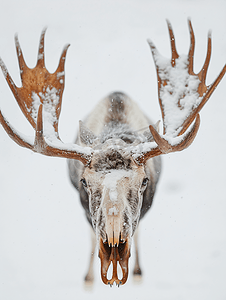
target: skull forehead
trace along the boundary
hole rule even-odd
[[[118,147],[113,148],[113,147],[106,148],[96,152],[94,152],[90,166],[90,168],[97,172],[99,171],[120,170],[129,170],[136,169],[137,165],[134,161],[130,153],[129,153],[123,149],[121,149]]]
[[[100,191],[103,187],[111,189],[121,183],[121,188],[119,185],[119,189],[124,188],[122,187],[133,185],[135,189],[135,187],[140,185],[140,181],[142,181],[146,173],[145,172],[144,166],[139,166],[134,162],[132,158],[128,156],[124,157],[117,151],[111,151],[113,152],[96,155],[92,161],[89,167],[85,168],[83,175],[89,182],[89,183],[93,188],[97,187]]]

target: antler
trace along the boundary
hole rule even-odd
[[[159,102],[162,114],[163,124],[163,136],[161,136],[151,124],[149,127],[155,141],[155,143],[151,143],[143,150],[141,156],[139,147],[133,150],[136,161],[141,164],[150,158],[166,153],[184,150],[193,142],[199,128],[200,122],[199,112],[208,100],[226,72],[226,64],[223,68],[216,80],[210,85],[206,86],[205,82],[211,54],[211,38],[210,34],[208,35],[207,54],[203,67],[199,73],[195,74],[193,70],[193,60],[195,43],[195,39],[191,21],[188,20],[191,41],[188,55],[178,55],[175,44],[175,40],[171,24],[167,21],[170,36],[172,57],[168,59],[163,58],[158,51],[153,43],[149,41],[156,68],[158,81],[158,92]]]
[[[0,58],[0,65],[7,82],[21,110],[36,132],[34,142],[16,131],[5,118],[0,111],[0,122],[10,137],[18,144],[33,151],[49,156],[53,156],[69,158],[80,160],[85,165],[89,163],[91,158],[91,149],[78,146],[74,144],[65,144],[60,140],[58,130],[58,123],[61,110],[62,98],[64,87],[64,68],[66,55],[69,44],[65,47],[60,58],[59,64],[56,70],[53,74],[50,74],[45,67],[44,58],[44,39],[46,30],[43,30],[41,36],[36,67],[32,69],[28,68],[24,60],[18,37],[15,37],[15,41],[21,76],[22,86],[20,88],[15,85],[3,61]]]

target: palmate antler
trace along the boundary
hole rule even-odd
[[[44,38],[46,30],[43,30],[40,41],[38,55],[38,59],[36,67],[32,69],[28,68],[25,63],[17,35],[15,41],[21,76],[22,87],[18,88],[14,83],[8,72],[6,66],[0,58],[0,65],[7,82],[16,99],[21,110],[36,132],[34,143],[27,137],[17,132],[9,123],[5,118],[0,111],[0,122],[8,134],[15,142],[21,146],[31,150],[48,156],[52,156],[70,158],[80,160],[84,165],[88,164],[91,158],[91,149],[87,147],[86,148],[73,144],[65,144],[60,140],[58,132],[58,122],[61,110],[62,98],[64,87],[64,67],[67,50],[69,45],[65,47],[60,58],[59,64],[56,70],[53,74],[50,74],[45,67],[44,58]]]
[[[143,164],[149,159],[156,156],[172,152],[180,151],[188,147],[193,141],[197,133],[200,122],[199,112],[210,97],[226,72],[226,64],[215,81],[211,85],[206,86],[205,81],[211,54],[211,36],[208,37],[208,42],[206,59],[202,69],[197,75],[193,70],[193,60],[195,41],[194,34],[190,19],[189,21],[190,36],[191,42],[190,49],[188,55],[183,55],[179,56],[176,49],[174,36],[171,25],[168,21],[172,55],[171,59],[166,59],[161,56],[153,43],[149,41],[157,72],[159,101],[163,120],[163,136],[161,136],[151,124],[149,127],[155,142],[137,146],[132,148],[133,157],[138,164]],[[36,133],[34,142],[16,131],[3,116],[0,110],[0,122],[10,137],[18,144],[31,150],[45,155],[52,156],[70,158],[79,160],[86,165],[91,161],[92,149],[88,147],[81,147],[75,144],[65,144],[60,140],[58,132],[58,122],[61,110],[62,96],[64,88],[64,64],[67,50],[69,45],[64,48],[57,70],[52,74],[47,71],[44,64],[44,43],[45,29],[42,33],[39,48],[37,65],[33,70],[26,66],[17,36],[16,38],[16,46],[20,69],[22,84],[21,88],[16,87],[5,66],[0,58],[0,65],[7,81],[23,113],[35,130]]]
[[[160,54],[153,43],[149,41],[156,68],[158,81],[158,92],[159,102],[162,114],[163,124],[163,136],[161,136],[151,124],[149,128],[156,143],[145,145],[142,150],[140,147],[133,149],[135,159],[140,165],[151,158],[163,154],[184,150],[193,142],[199,128],[200,120],[199,112],[208,100],[226,72],[226,64],[216,79],[211,85],[206,86],[205,82],[211,54],[211,37],[209,33],[208,40],[207,53],[205,62],[200,72],[196,75],[193,70],[193,60],[195,43],[195,39],[191,21],[188,20],[191,41],[188,55],[178,55],[175,44],[175,40],[171,24],[167,21],[170,36],[172,56],[171,59],[165,59]],[[193,125],[190,124],[194,121]]]

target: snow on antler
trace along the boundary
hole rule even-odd
[[[158,69],[158,75],[161,81],[161,85],[159,93],[159,99],[160,97],[164,116],[163,120],[163,124],[165,131],[166,136],[176,137],[180,131],[183,123],[191,113],[194,108],[198,107],[202,99],[197,92],[200,81],[197,75],[190,75],[188,72],[188,61],[189,63],[188,55],[182,55],[175,59],[175,64],[174,68],[171,64],[171,59],[167,59],[162,56],[157,50],[154,46],[152,42],[149,43],[153,50],[153,55],[157,69]]]
[[[226,72],[226,64],[215,81],[207,87],[205,82],[211,54],[211,38],[210,34],[208,35],[207,54],[203,67],[199,73],[195,74],[193,70],[193,61],[195,41],[194,34],[190,19],[188,21],[191,41],[188,55],[178,55],[175,44],[175,40],[171,24],[167,21],[169,31],[171,46],[171,50],[172,54],[171,59],[164,58],[158,51],[153,42],[148,41],[151,48],[152,53],[156,68],[158,81],[158,92],[159,102],[162,114],[163,124],[163,135],[161,136],[151,124],[149,127],[155,141],[155,143],[146,143],[140,151],[141,147],[134,149],[134,157],[138,163],[143,163],[150,158],[163,154],[184,150],[193,142],[198,130],[200,122],[199,112],[208,100]]]

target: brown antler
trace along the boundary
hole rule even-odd
[[[91,158],[91,148],[84,148],[74,144],[63,144],[59,137],[58,130],[58,123],[61,110],[62,98],[64,87],[64,68],[66,55],[69,44],[65,47],[60,58],[59,64],[56,70],[53,74],[50,74],[45,67],[44,58],[44,39],[46,30],[43,30],[40,41],[36,67],[32,69],[28,68],[24,60],[21,48],[17,36],[15,37],[15,41],[21,76],[22,86],[20,88],[15,85],[2,60],[0,60],[0,65],[7,82],[21,110],[34,129],[36,130],[35,141],[33,142],[16,131],[3,116],[0,110],[0,122],[10,137],[18,144],[31,150],[45,155],[69,158],[80,160],[84,164],[88,164]]]
[[[172,57],[168,59],[163,58],[158,51],[153,43],[149,41],[156,68],[158,81],[158,92],[159,102],[162,114],[163,124],[163,136],[161,136],[151,124],[149,128],[156,143],[150,143],[147,145],[143,145],[143,149],[140,149],[140,146],[133,150],[136,161],[141,164],[150,158],[166,153],[184,150],[193,142],[198,130],[200,122],[199,112],[208,100],[226,72],[226,64],[217,78],[211,85],[207,86],[205,82],[211,54],[211,37],[209,33],[208,37],[207,54],[203,67],[199,73],[195,74],[193,70],[193,60],[195,43],[195,39],[191,21],[188,20],[191,42],[188,55],[178,55],[175,44],[175,40],[171,24],[167,21],[170,36]],[[193,122],[193,126],[189,127]],[[142,153],[140,156],[140,150]]]

